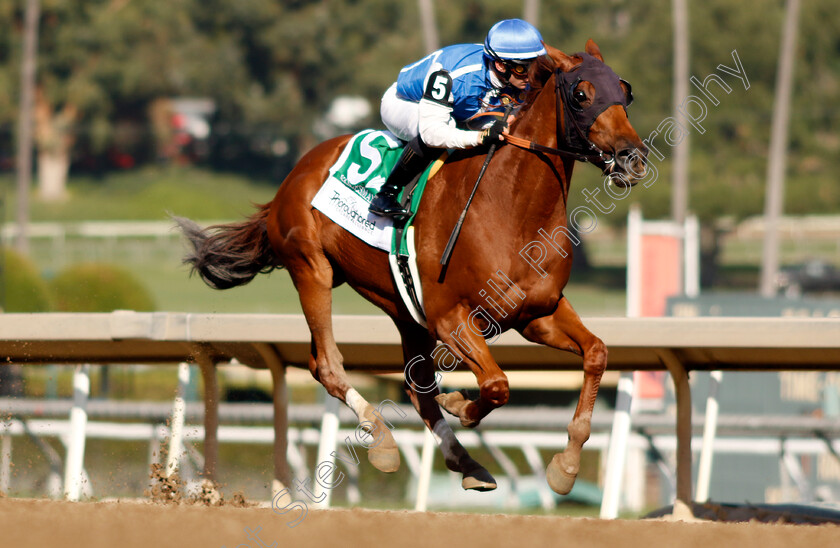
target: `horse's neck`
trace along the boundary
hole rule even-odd
[[[499,188],[499,192],[508,195],[511,213],[532,227],[535,233],[540,227],[566,225],[566,203],[574,162],[561,156],[541,154],[516,148],[512,145],[506,145],[506,156],[512,159],[513,169],[504,173],[497,180],[500,186],[507,186],[507,190]],[[549,79],[544,89],[539,94],[532,105],[514,125],[513,135],[554,149],[558,146],[556,117],[556,103],[553,79]]]

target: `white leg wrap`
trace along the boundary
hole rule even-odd
[[[351,388],[345,394],[346,404],[351,408],[360,420],[362,420],[362,415],[365,409],[369,404],[355,389]]]
[[[445,420],[441,419],[434,425],[432,433],[434,437],[437,444],[440,445],[444,442],[448,442],[455,438],[454,433],[451,428]]]

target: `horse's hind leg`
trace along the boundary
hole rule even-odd
[[[330,395],[339,399],[349,406],[356,414],[362,427],[374,437],[365,444],[368,448],[368,459],[373,466],[384,472],[395,472],[399,467],[400,461],[398,449],[393,436],[373,407],[351,386],[343,365],[343,359],[334,340],[331,311],[332,267],[324,255],[317,252],[311,252],[303,261],[289,260],[286,264],[298,291],[303,311],[312,335],[312,349],[309,362],[309,367],[313,377],[322,384]]]
[[[444,419],[439,406],[434,398],[440,393],[439,388],[435,382],[435,364],[432,357],[435,346],[435,341],[426,330],[412,323],[404,322],[395,322],[402,338],[404,359],[407,366],[404,388],[412,403],[427,427],[433,434],[443,454],[448,469],[462,474],[462,487],[469,490],[488,491],[497,488],[496,481],[486,469],[473,459],[457,439],[454,433]]]
[[[519,330],[524,337],[534,342],[582,355],[584,378],[579,400],[572,420],[568,426],[569,441],[565,451],[554,455],[546,470],[546,477],[551,489],[560,494],[567,494],[573,487],[579,468],[582,446],[588,440],[591,429],[591,418],[602,375],[607,365],[607,349],[603,342],[586,328],[566,298],[562,297],[554,314],[534,320]]]

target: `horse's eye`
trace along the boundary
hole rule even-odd
[[[573,93],[573,97],[576,102],[580,104],[584,102],[588,99],[587,98],[586,94],[582,91],[581,90],[577,90]]]

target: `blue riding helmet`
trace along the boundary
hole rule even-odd
[[[489,31],[484,43],[484,51],[487,56],[496,60],[530,60],[547,53],[542,43],[542,37],[539,31],[531,24],[521,19],[508,19],[496,23]]]

